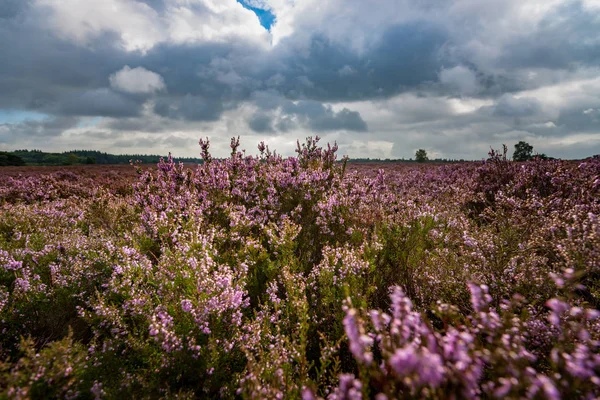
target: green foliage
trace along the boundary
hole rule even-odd
[[[532,159],[533,146],[524,141],[520,141],[514,146],[515,150],[513,154],[513,161],[528,161]]]
[[[93,384],[91,372],[86,364],[87,353],[85,347],[73,340],[72,331],[68,336],[63,339],[51,343],[38,352],[32,339],[21,339],[19,356],[10,362],[0,362],[0,397],[9,398],[52,399],[79,398],[83,392],[89,392]]]
[[[590,382],[567,374],[573,352],[586,350],[578,359],[591,360],[599,351],[587,339],[598,341],[597,325],[576,332],[587,323],[582,316],[600,305],[598,197],[598,164],[591,162],[570,169],[568,163],[534,161],[521,166],[506,159],[506,153],[493,152],[483,165],[452,165],[411,168],[409,173],[371,170],[363,174],[345,170],[346,164],[335,162],[335,149],[322,150],[312,138],[298,148],[299,157],[285,160],[267,151],[256,157],[243,157],[232,140],[232,158],[204,163],[195,171],[169,160],[143,172],[140,182],[122,196],[103,188],[81,197],[76,174],[66,176],[73,186],[62,186],[58,180],[17,182],[28,201],[3,204],[0,216],[0,333],[0,398],[293,398],[307,397],[306,389],[321,397],[348,398],[349,383],[366,399],[385,392],[389,398],[465,398],[464,385],[471,367],[482,370],[470,376],[473,393],[489,399],[510,383],[507,397],[520,398],[536,374],[566,385],[560,392],[597,393]],[[574,322],[559,339],[547,306],[568,310],[555,299],[569,299],[574,308],[563,316]],[[432,387],[419,383],[418,365],[426,372],[437,362],[441,372]],[[51,190],[68,191],[73,196],[37,197],[41,185],[46,193]],[[402,358],[408,354],[417,362],[403,372]]]
[[[418,149],[415,154],[415,160],[418,162],[424,162],[428,161],[428,158],[426,150],[422,149]]]
[[[11,153],[5,152],[0,152],[0,166],[21,166],[25,165],[25,162],[22,157],[20,157],[17,155]]]
[[[422,272],[418,266],[426,251],[432,249],[433,243],[427,233],[437,224],[430,218],[424,218],[420,220],[414,220],[410,226],[404,226],[393,224],[380,227],[377,233],[380,239],[381,247],[377,254],[373,276],[373,286],[377,288],[371,303],[377,308],[384,309],[388,308],[389,293],[387,288],[391,285],[398,285],[404,288],[411,298],[415,298],[416,292],[415,286],[418,282],[418,274]]]
[[[146,164],[157,164],[162,156],[156,155],[128,154],[116,155],[98,151],[77,150],[60,153],[51,153],[38,150],[17,150],[6,154],[11,156],[15,160],[22,159],[25,164],[14,164],[15,161],[11,164],[6,165],[50,165],[54,166],[63,165],[90,164],[105,164],[109,165],[122,164],[128,164],[132,161],[138,160]],[[185,158],[179,158],[180,162],[191,163],[201,163],[201,160],[197,158]],[[3,153],[0,153],[0,166],[3,165]]]

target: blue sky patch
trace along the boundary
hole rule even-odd
[[[275,21],[275,15],[271,11],[258,8],[252,6],[248,4],[243,0],[237,0],[243,7],[254,12],[258,17],[261,24],[265,29],[269,30]]]
[[[101,117],[94,117],[90,118],[81,119],[77,125],[77,128],[90,128],[95,126],[100,122],[101,122],[103,118]]]
[[[49,117],[48,115],[40,113],[28,111],[16,110],[12,110],[0,109],[0,124],[12,124],[19,123],[25,121],[41,121]]]

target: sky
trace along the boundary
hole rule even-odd
[[[282,155],[293,155],[297,139],[318,135],[324,143],[337,141],[340,155],[376,158],[410,158],[421,147],[433,158],[484,159],[490,149],[526,140],[537,152],[560,158],[583,158],[600,153],[600,0],[119,0],[0,0],[0,150],[29,149],[56,151],[91,149],[116,153],[145,153],[199,156],[198,138],[210,138],[213,157],[227,156],[231,137],[240,135],[242,148],[253,155],[260,140]]]

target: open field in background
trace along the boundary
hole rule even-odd
[[[105,185],[108,181],[128,183],[132,184],[138,179],[139,175],[136,170],[132,165],[125,164],[113,165],[85,165],[64,166],[9,166],[0,168],[0,183],[5,186],[8,178],[29,178],[38,177],[42,175],[57,175],[60,181],[60,175],[66,173],[74,174],[81,178],[96,181],[100,185]],[[140,165],[143,169],[156,168],[156,164]],[[188,165],[193,168],[195,165]]]
[[[76,183],[75,186],[84,187],[88,189],[103,188],[115,193],[126,193],[131,191],[134,184],[140,179],[140,174],[134,166],[128,164],[108,165],[90,165],[81,164],[69,166],[10,166],[0,167],[0,188],[3,192],[0,201],[5,201],[11,197],[7,192],[21,186],[26,182],[38,185],[41,192],[46,184],[51,190],[54,183]],[[429,162],[421,164],[417,163],[363,162],[355,163],[349,162],[346,167],[348,171],[356,172],[366,177],[373,177],[377,175],[379,170],[383,169],[386,173],[395,174],[435,168],[451,164]],[[138,167],[143,171],[154,169],[157,164],[139,164]],[[184,163],[185,167],[191,170],[197,170],[198,164]],[[478,162],[466,162],[462,165],[479,164]],[[64,196],[69,195],[68,190]],[[573,161],[573,166],[577,162]]]
[[[170,160],[138,170],[131,166],[7,167],[0,169],[0,398],[301,398],[305,399],[484,398],[598,398],[600,389],[600,160],[512,162],[494,151],[486,162],[451,164],[336,164],[336,148],[323,148],[309,139],[292,159],[275,158],[261,144],[259,156],[244,157],[233,140],[231,158],[211,161],[207,143],[202,142],[204,165],[182,167]]]

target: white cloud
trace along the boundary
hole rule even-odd
[[[147,94],[165,90],[166,86],[164,80],[161,75],[148,70],[142,67],[137,67],[132,69],[127,65],[120,70],[109,77],[111,88],[124,92],[136,94]]]
[[[263,28],[254,12],[246,9],[234,0],[166,0],[172,5],[167,10],[164,17],[168,25],[168,36],[170,41],[177,43],[218,42],[235,40],[235,37],[241,37],[246,41],[266,47],[270,46],[270,33]]]
[[[332,0],[328,1],[314,0],[295,1],[291,0],[264,0],[270,10],[276,17],[276,22],[271,30],[274,44],[280,43],[282,39],[293,35],[299,37],[308,38],[312,33],[317,31],[335,42],[348,46],[361,54],[377,41],[385,30],[395,24],[423,17],[427,10],[411,0],[379,1],[374,6],[373,2],[356,0]]]
[[[344,65],[344,67],[340,68],[337,72],[339,76],[344,77],[346,77],[354,75],[358,72],[350,66],[348,65]]]
[[[553,85],[549,85],[519,93],[519,97],[531,97],[536,99],[543,104],[545,109],[554,111],[554,113],[558,113],[560,109],[571,108],[582,108],[586,109],[600,107],[600,78],[597,77],[591,78],[584,77],[583,79],[574,79],[561,82]]]
[[[449,103],[453,111],[457,114],[467,114],[472,113],[484,107],[493,105],[493,101],[488,99],[480,99],[474,98],[464,97],[462,98],[454,98],[448,99],[448,103]]]
[[[600,9],[600,0],[583,0],[583,2],[584,6],[590,9],[594,10],[598,11],[596,10]]]
[[[116,33],[120,37],[123,47],[128,51],[137,51],[146,52],[159,43],[188,43],[228,41],[235,37],[242,37],[247,41],[266,46],[270,46],[270,35],[260,24],[255,14],[234,0],[165,0],[164,13],[159,13],[145,3],[129,0],[43,0],[35,0],[37,5],[46,10],[45,18],[48,24],[63,37],[87,46],[96,36],[106,32]]]
[[[140,2],[123,0],[87,0],[83,2],[79,0],[36,0],[37,5],[42,7],[46,12],[46,20],[60,35],[83,45],[88,45],[94,37],[104,32],[112,32],[118,34],[122,41],[125,48],[130,51],[139,50],[146,51],[164,38],[164,24],[157,12],[146,4]]]
[[[550,138],[556,146],[546,153],[560,157],[560,143],[574,146],[571,154],[589,154],[584,140],[600,137],[597,129],[600,110],[600,80],[594,24],[599,0],[418,0],[246,0],[247,4],[270,11],[277,17],[270,33],[262,27],[255,14],[234,0],[31,0],[32,42],[0,38],[0,54],[12,49],[11,63],[0,65],[8,89],[0,100],[11,105],[16,93],[35,93],[18,104],[45,104],[49,113],[59,110],[75,115],[103,115],[103,120],[93,126],[84,125],[63,129],[64,136],[53,136],[52,146],[59,148],[92,147],[118,151],[114,138],[128,138],[131,151],[163,152],[168,149],[195,156],[199,150],[184,147],[201,135],[211,135],[216,156],[228,155],[231,132],[240,132],[247,148],[253,150],[257,141],[265,140],[285,156],[293,154],[296,139],[315,134],[306,123],[289,124],[285,129],[251,131],[247,121],[259,111],[276,122],[300,117],[271,111],[284,99],[330,107],[336,114],[347,108],[361,113],[369,132],[328,130],[323,140],[338,140],[341,150],[353,156],[414,157],[414,149],[425,148],[433,155],[460,158],[484,158],[490,146],[496,148],[522,139],[541,144]],[[132,105],[130,113],[120,114],[124,107],[114,107],[115,98]],[[0,125],[0,138],[16,136],[14,129]],[[20,65],[35,65],[41,68],[26,68],[30,78],[25,86]],[[430,58],[429,74],[417,77]],[[126,96],[122,93],[152,94],[156,96]],[[34,55],[31,43],[42,43]],[[83,98],[92,112],[79,106]],[[410,77],[404,81],[393,79],[404,74]],[[67,97],[69,107],[58,109]],[[12,75],[4,71],[17,64]],[[172,147],[160,137],[172,138]],[[58,43],[55,50],[44,43]],[[124,64],[146,66],[132,69]],[[108,70],[111,89],[106,88]],[[0,36],[12,29],[0,29]]]
[[[527,129],[535,129],[539,131],[540,130],[555,129],[557,128],[556,124],[552,121],[548,121],[544,123],[534,123],[529,125]]]
[[[455,89],[464,94],[475,94],[478,90],[478,83],[474,72],[468,68],[459,65],[450,69],[442,69],[440,73],[440,81],[454,89]]]
[[[349,143],[342,143],[340,149],[342,153],[352,154],[356,154],[356,157],[367,158],[377,158],[384,159],[393,157],[392,152],[394,146],[394,142],[381,140],[366,140],[353,140]]]

